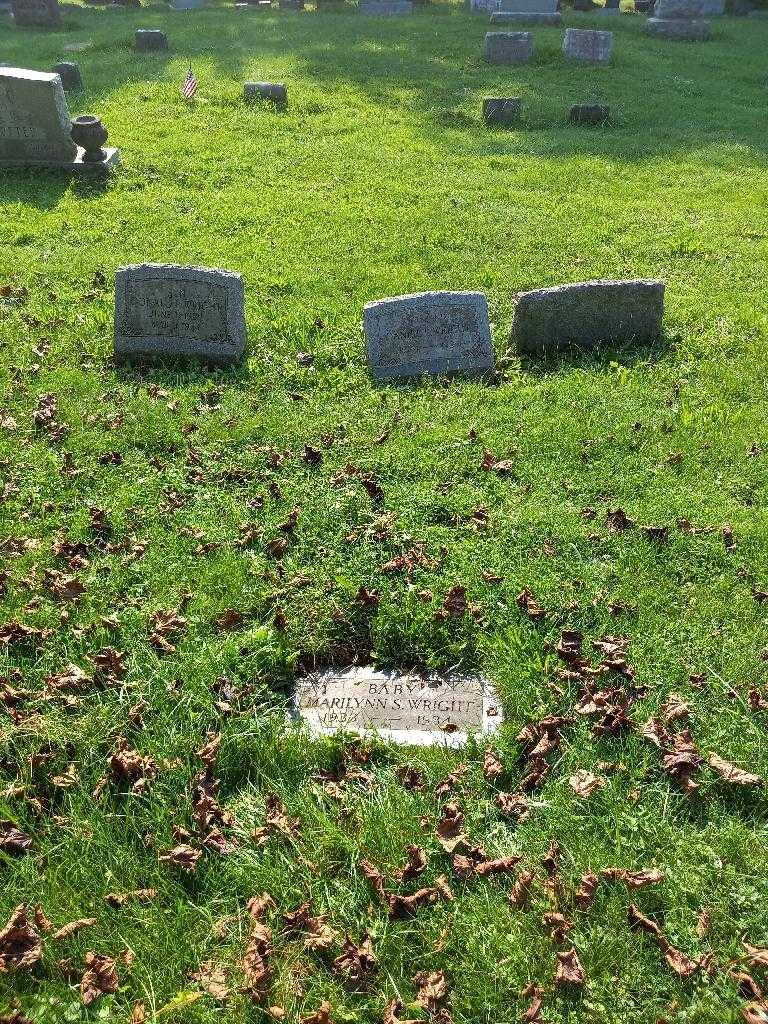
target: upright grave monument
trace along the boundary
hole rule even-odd
[[[413,4],[412,0],[359,0],[358,6],[358,10],[361,14],[385,16],[398,16],[413,14]]]
[[[711,34],[711,24],[703,18],[704,8],[704,0],[656,0],[654,15],[646,20],[646,31],[653,35],[671,39],[691,41],[703,41],[709,39]]]
[[[521,293],[517,298],[510,339],[517,353],[543,355],[568,347],[592,347],[605,343],[647,342],[655,340],[661,333],[664,308],[665,283],[661,280],[639,279],[635,280],[600,280],[567,284]]]
[[[510,65],[530,62],[534,51],[533,37],[531,32],[516,31],[518,32],[486,32],[484,43],[484,56],[486,61],[491,64],[502,65]]]
[[[12,0],[11,9],[15,23],[19,26],[59,26],[61,22],[61,15],[58,0]]]
[[[377,380],[457,373],[480,374],[493,370],[495,363],[486,297],[480,292],[428,292],[383,299],[365,304],[363,321],[367,358],[371,374]]]
[[[120,163],[118,149],[101,149],[107,137],[106,131],[98,118],[88,115],[70,120],[60,76],[21,68],[0,67],[0,167],[33,167],[57,169],[79,173],[101,172]]]
[[[340,731],[375,732],[384,737],[403,744],[461,746],[473,734],[486,734],[495,731],[502,722],[502,710],[497,697],[489,683],[481,677],[468,676],[386,672],[367,667],[318,672],[298,681],[294,701],[295,716],[307,723],[313,735],[325,735]]]
[[[565,57],[570,60],[594,63],[606,63],[610,61],[613,47],[613,33],[609,31],[566,28],[563,44],[563,52]]]
[[[115,326],[114,353],[116,358],[124,360],[195,358],[215,364],[226,365],[241,361],[244,354],[246,334],[244,315],[244,288],[242,275],[224,270],[159,264],[144,264],[120,268],[117,272],[115,286]]]
[[[562,14],[557,10],[558,0],[497,0],[497,6],[491,11],[491,24],[535,24],[558,25],[562,23]]]

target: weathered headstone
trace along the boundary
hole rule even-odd
[[[495,364],[486,296],[479,292],[427,292],[383,299],[365,304],[363,321],[367,358],[371,374],[377,381],[395,378],[458,373],[481,374],[493,369]]]
[[[358,12],[362,14],[384,16],[399,16],[412,14],[413,10],[413,4],[412,0],[359,0],[358,7]]]
[[[637,280],[600,280],[563,285],[526,292],[518,296],[510,337],[511,344],[520,353],[545,354],[572,346],[591,347],[601,343],[645,342],[655,340],[661,332],[664,304],[664,281],[641,279]]]
[[[77,173],[93,173],[117,165],[119,161],[119,152],[115,149],[106,150],[103,159],[97,162],[84,161],[84,151],[75,144],[72,137],[72,127],[60,76],[56,74],[11,67],[0,67],[0,166],[20,167],[25,166],[67,170]]]
[[[533,35],[529,32],[489,32],[485,34],[484,49],[484,57],[488,63],[500,65],[510,65],[530,62],[532,58],[534,49],[533,42]]]
[[[245,346],[244,287],[241,275],[223,270],[160,264],[144,264],[120,268],[117,272],[115,286],[115,357],[125,359],[191,357],[218,364],[230,364],[242,360]]]
[[[15,23],[19,26],[57,26],[62,22],[58,0],[12,0],[11,8]]]
[[[704,5],[703,0],[657,0],[654,11],[654,16],[647,19],[645,27],[647,32],[653,35],[677,40],[702,41],[711,38],[711,24],[703,18]]]
[[[60,75],[63,87],[65,91],[73,91],[82,90],[83,86],[83,81],[79,66],[75,63],[71,62],[60,62],[52,67],[52,73]]]
[[[609,120],[610,113],[610,109],[607,105],[597,104],[576,104],[571,107],[569,113],[569,119],[572,123],[581,124],[600,124]]]
[[[561,23],[562,17],[557,8],[558,0],[497,0],[497,5],[491,15],[491,24],[498,24],[511,23],[556,25]]]
[[[482,111],[484,122],[489,126],[509,127],[516,124],[519,120],[521,111],[522,101],[520,97],[488,97],[483,100]]]
[[[365,667],[324,671],[298,680],[295,695],[295,715],[306,722],[312,735],[325,735],[340,731],[375,732],[387,739],[403,744],[461,746],[473,734],[486,734],[495,731],[503,721],[502,708],[490,684],[481,677],[472,676],[402,673]]]
[[[279,83],[266,83],[248,82],[244,84],[244,99],[248,102],[252,102],[258,100],[262,100],[270,102],[280,107],[285,107],[287,103],[287,88],[285,84]]]
[[[163,31],[155,29],[137,29],[135,33],[135,49],[139,52],[150,52],[168,50],[168,40],[166,35]]]
[[[599,63],[607,63],[611,58],[613,46],[613,32],[607,31],[586,29],[566,28],[563,44],[563,54],[568,59],[586,62]]]
[[[175,11],[185,11],[202,9],[206,4],[206,0],[170,0],[169,7]]]

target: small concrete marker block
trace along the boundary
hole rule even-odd
[[[489,32],[485,34],[484,49],[484,56],[486,61],[491,64],[502,65],[511,65],[529,62],[532,58],[534,49],[532,32]]]
[[[279,107],[285,107],[287,104],[287,88],[285,84],[277,83],[268,83],[246,82],[244,85],[244,98],[246,102],[252,102],[260,100],[270,102]]]
[[[521,97],[511,97],[507,98],[497,97],[488,97],[483,99],[482,112],[483,120],[486,125],[505,127],[516,125],[520,118],[522,103]]]
[[[382,16],[398,16],[409,15],[413,13],[413,4],[412,0],[360,0],[358,7],[358,12],[362,14]]]
[[[363,311],[363,326],[369,370],[375,380],[461,373],[481,375],[494,369],[495,363],[486,296],[480,292],[453,292],[437,291],[391,297],[367,303]]]
[[[155,29],[137,29],[135,33],[135,50],[138,52],[151,52],[168,50],[168,40],[166,35],[163,31]]]
[[[644,30],[650,35],[663,38],[685,41],[705,41],[711,39],[711,26],[709,22],[704,20],[682,19],[664,19],[652,17],[647,19]]]
[[[52,67],[52,73],[59,75],[62,81],[62,85],[65,91],[75,91],[83,89],[83,81],[79,66],[75,63],[71,62],[61,62]]]
[[[635,280],[599,280],[561,285],[522,293],[517,297],[510,337],[511,346],[521,354],[543,355],[570,347],[593,347],[602,343],[649,342],[659,337],[662,326],[665,284],[663,280],[639,279]]]
[[[600,124],[609,120],[610,112],[609,106],[598,104],[576,104],[571,107],[569,113],[569,121],[578,124]]]
[[[567,28],[565,34],[563,42],[563,54],[567,59],[594,63],[606,63],[610,61],[613,47],[613,32],[609,31],[585,29]]]
[[[495,25],[514,24],[521,25],[539,25],[558,26],[562,24],[562,15],[559,11],[553,13],[509,11],[494,11],[490,17],[490,24]]]

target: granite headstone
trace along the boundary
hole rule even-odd
[[[62,22],[58,0],[12,0],[11,9],[15,23],[19,26],[57,26]]]
[[[244,318],[244,288],[242,275],[222,270],[161,264],[143,264],[121,268],[117,271],[115,286],[115,331],[114,350],[116,358],[127,359],[189,357],[224,365],[240,361],[244,353],[246,332]]]
[[[375,732],[383,737],[403,744],[461,746],[473,734],[486,734],[495,731],[503,721],[502,707],[488,681],[478,676],[423,674],[389,671],[378,671],[368,666],[336,670],[330,669],[305,677],[297,682],[294,710],[297,717],[306,722],[313,735],[325,735],[340,731]]]
[[[600,280],[568,284],[526,292],[519,295],[514,314],[510,340],[517,352],[541,355],[571,346],[589,347],[604,343],[645,342],[655,340],[661,332],[664,307],[665,284],[662,280],[641,279],[637,280]]]
[[[607,63],[611,58],[613,46],[613,32],[607,31],[586,29],[566,28],[563,44],[563,54],[567,59],[594,63]]]
[[[364,329],[367,358],[371,374],[377,381],[395,378],[458,373],[481,374],[492,370],[495,364],[486,296],[479,292],[427,292],[383,299],[367,303],[364,308]]]
[[[518,31],[520,32],[486,32],[484,43],[484,57],[488,63],[498,65],[511,65],[529,62],[532,58],[534,50],[533,37],[531,32]]]

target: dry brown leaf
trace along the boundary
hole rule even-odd
[[[397,870],[394,874],[395,880],[400,883],[417,878],[425,869],[427,865],[427,855],[425,850],[420,846],[413,844],[409,844],[406,849],[407,853],[407,864],[402,868]]]
[[[602,776],[598,776],[585,769],[583,769],[570,776],[568,782],[571,787],[577,795],[584,798],[588,798],[592,793],[606,785],[608,781]]]
[[[764,948],[753,946],[745,941],[743,943],[746,953],[745,958],[750,968],[768,970],[768,948]]]
[[[497,793],[494,801],[496,805],[502,813],[517,820],[519,822],[526,820],[530,815],[530,810],[527,798],[522,793],[504,792]]]
[[[574,903],[577,909],[583,911],[587,911],[592,905],[594,901],[599,881],[598,875],[593,872],[587,872],[582,875],[579,887],[574,896]]]
[[[198,982],[205,992],[215,1000],[223,1002],[227,999],[231,991],[227,981],[226,973],[223,967],[210,961],[206,961],[201,963],[197,971],[191,974],[191,979]]]
[[[271,929],[256,917],[251,910],[252,916],[251,927],[244,954],[241,963],[246,983],[246,989],[253,999],[258,1002],[264,998],[267,986],[272,976],[272,970],[269,961],[272,950],[271,942],[272,938]]]
[[[98,923],[96,918],[84,918],[76,920],[64,925],[52,934],[52,940],[63,940],[85,928],[94,926]]]
[[[483,774],[487,780],[492,780],[496,779],[504,774],[504,767],[496,752],[491,748],[487,748],[484,753],[483,766]]]
[[[32,841],[31,837],[20,829],[11,821],[0,819],[0,851],[11,856],[22,856],[29,852],[32,845]]]
[[[441,816],[436,829],[436,836],[441,845],[448,853],[452,853],[466,838],[463,832],[464,816],[458,801],[454,800],[444,804],[441,810]]]
[[[418,1020],[401,1018],[399,1015],[403,1009],[403,1002],[398,998],[394,998],[389,1002],[385,1008],[382,1020],[382,1024],[423,1024],[423,1022]]]
[[[159,853],[158,858],[160,863],[168,864],[180,868],[185,871],[191,873],[195,871],[199,860],[202,854],[200,849],[193,847],[188,844],[182,843],[171,849]]]
[[[555,979],[555,984],[560,986],[569,985],[582,986],[585,981],[585,973],[575,948],[557,953],[557,967]]]
[[[707,760],[710,767],[714,770],[727,782],[738,785],[754,787],[758,787],[764,785],[764,780],[758,775],[747,772],[716,754],[717,753],[710,753]]]
[[[372,945],[370,936],[365,934],[359,945],[355,945],[348,935],[344,938],[342,952],[334,961],[333,965],[335,970],[342,974],[353,982],[359,982],[368,975],[378,970],[378,963]]]
[[[85,970],[81,979],[80,988],[81,997],[84,1005],[89,1006],[104,994],[111,994],[117,991],[119,981],[113,958],[89,951],[85,956]]]
[[[606,879],[622,881],[628,889],[635,889],[659,883],[664,880],[664,872],[658,868],[652,868],[636,871],[620,868],[609,867],[601,870],[600,874]]]
[[[512,889],[509,896],[509,901],[511,905],[517,909],[525,909],[528,905],[530,901],[532,889],[532,885],[535,877],[533,871],[521,871],[518,876]]]
[[[145,1024],[146,1020],[146,1011],[144,1002],[137,1002],[132,1009],[130,1024]]]
[[[123,893],[110,893],[105,895],[105,901],[115,908],[121,907],[131,900],[135,900],[139,902],[148,902],[156,898],[157,894],[157,890],[153,889],[137,889]]]
[[[741,1008],[741,1015],[746,1024],[768,1024],[768,1002],[750,1002]]]
[[[40,961],[42,954],[42,946],[40,934],[36,925],[28,919],[28,906],[22,903],[13,911],[7,924],[0,932],[0,974],[20,970],[28,970]]]
[[[420,907],[433,904],[440,898],[440,891],[435,887],[424,887],[409,895],[404,895],[393,893],[388,893],[386,899],[389,909],[390,916],[396,920],[413,916]]]
[[[426,1010],[431,1014],[435,1014],[441,1007],[447,998],[449,989],[446,977],[442,970],[428,972],[420,972],[413,978],[413,982],[419,989],[415,1000],[416,1004]]]
[[[324,1001],[314,1012],[308,1015],[302,1016],[301,1020],[301,1024],[332,1024],[332,1010],[331,1005],[328,1001]]]

